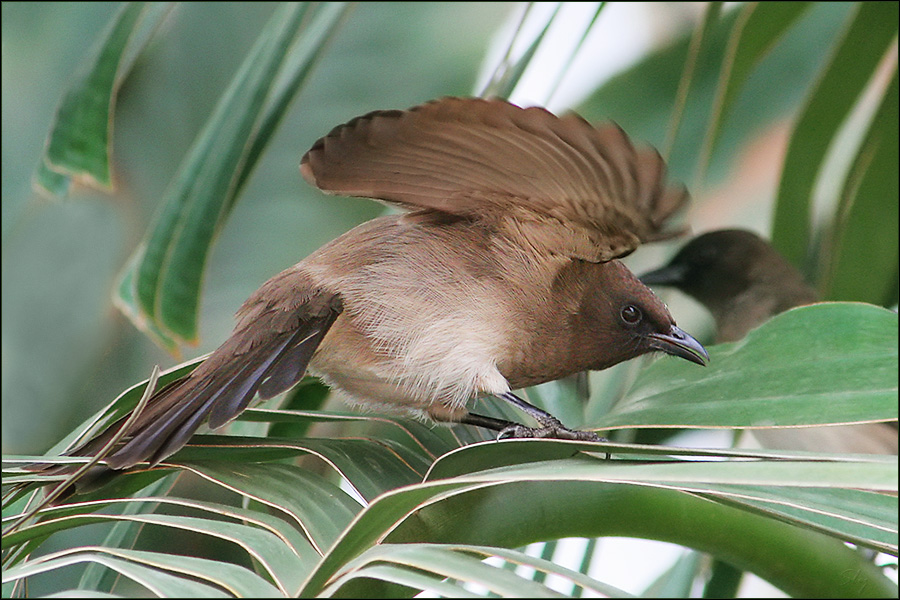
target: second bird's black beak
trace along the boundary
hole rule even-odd
[[[703,366],[709,361],[709,357],[708,353],[702,345],[694,338],[679,328],[673,325],[670,329],[668,333],[653,333],[649,334],[651,348],[658,350],[674,356],[677,356]]]
[[[646,285],[658,285],[677,286],[685,282],[686,268],[681,265],[670,264],[666,266],[650,271],[638,277],[639,280]]]

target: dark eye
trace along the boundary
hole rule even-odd
[[[631,325],[637,324],[642,318],[642,313],[640,309],[632,305],[626,305],[621,311],[621,317],[624,322]]]

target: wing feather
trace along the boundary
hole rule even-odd
[[[337,127],[313,145],[301,161],[301,173],[312,184],[329,193],[374,198],[412,210],[430,209],[459,217],[495,221],[500,228],[505,223],[548,250],[598,262],[626,255],[642,242],[670,237],[665,222],[688,201],[685,187],[666,183],[665,163],[653,149],[636,150],[624,132],[613,123],[595,127],[573,113],[559,117],[537,106],[523,109],[505,101],[470,98],[445,98],[404,111],[375,111]]]

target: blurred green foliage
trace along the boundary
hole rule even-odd
[[[307,574],[305,593],[316,594],[353,559],[361,573],[370,560],[384,587],[349,570],[334,590],[347,596],[404,593],[468,576],[496,592],[524,596],[544,588],[478,562],[486,549],[466,544],[520,545],[542,536],[621,535],[671,540],[769,575],[800,595],[830,592],[896,595],[896,587],[841,540],[896,553],[896,498],[895,457],[811,457],[747,453],[738,469],[694,456],[694,465],[670,459],[679,449],[621,448],[615,462],[565,442],[472,445],[481,433],[324,409],[321,385],[295,389],[288,401],[300,413],[248,410],[230,431],[246,437],[204,435],[178,455],[213,488],[212,499],[181,506],[181,491],[147,490],[166,496],[163,509],[133,519],[198,532],[178,539],[198,578],[251,596],[296,590]],[[152,5],[165,15],[155,34],[120,78],[111,125],[113,194],[103,194],[75,184],[63,200],[34,195],[30,185],[58,106],[121,5],[3,3],[2,376],[4,454],[42,453],[114,397],[121,411],[133,403],[152,365],[175,363],[111,305],[117,278],[154,223],[182,162],[271,16],[291,7],[254,3]],[[897,299],[897,60],[895,3],[747,3],[720,15],[714,2],[705,37],[693,40],[687,5],[654,6],[676,23],[647,55],[578,102],[577,110],[590,120],[614,119],[636,139],[660,145],[673,130],[672,109],[679,86],[687,91],[685,108],[671,152],[671,170],[690,185],[695,201],[683,219],[697,230],[737,226],[771,232],[783,248],[799,240],[792,257],[830,298],[889,304]],[[199,344],[190,357],[212,350],[230,333],[234,309],[264,280],[383,208],[371,201],[325,197],[302,182],[296,167],[303,152],[334,125],[374,109],[408,107],[441,95],[471,95],[481,88],[494,36],[522,10],[508,3],[359,3],[345,20],[265,149],[227,220],[217,222],[199,285]],[[787,410],[780,423],[895,419],[896,386],[884,376],[896,371],[896,313],[857,304],[814,307],[787,314],[757,332],[761,359],[737,346],[715,349],[723,367],[744,376],[755,363],[780,373],[782,348],[796,356],[815,348],[805,337],[838,318],[847,336],[856,322],[888,334],[834,348],[836,359],[878,377],[877,394],[835,375],[843,393],[863,395],[864,407],[845,413],[802,397],[805,371],[769,377],[804,410]],[[597,423],[627,391],[641,363],[635,361],[591,377],[592,395],[574,381],[544,384],[530,396],[570,422]],[[47,510],[37,530],[19,530],[3,540],[30,549],[44,542],[42,530],[94,522],[91,509],[143,510],[120,500],[161,473],[124,474],[66,521],[67,507]],[[180,566],[163,527],[153,528],[158,555],[129,554],[116,567],[124,572],[158,556],[168,567],[143,574],[171,596],[222,591],[168,572]],[[678,366],[660,362],[643,371],[634,390],[651,389],[660,402],[695,417],[689,385],[677,390]],[[743,412],[752,402],[729,403],[712,367],[691,385],[709,385],[717,407],[713,425],[744,426],[760,416]],[[866,60],[853,61],[852,34],[874,20],[884,25]],[[528,71],[541,46],[537,32],[509,65],[510,83]],[[816,158],[796,169],[780,169],[785,147],[816,147]],[[694,331],[704,312],[674,297],[671,306],[683,328]],[[627,257],[634,270],[656,263],[672,247],[661,244]],[[804,128],[803,119],[822,105],[851,116]],[[85,589],[111,589],[108,572],[88,567],[79,583]],[[103,544],[129,547],[141,527],[122,523]],[[832,79],[849,83],[838,111],[819,89]],[[764,399],[766,377],[747,377],[739,386],[749,399]],[[252,561],[237,549],[206,548],[210,536],[222,547],[230,536],[258,551]],[[452,541],[460,547],[375,545],[382,540],[412,542]],[[52,592],[70,585],[57,579],[63,560],[42,580]],[[554,568],[510,550],[504,557],[554,573]],[[702,580],[700,561],[687,561],[683,582]],[[588,15],[586,28],[602,28],[609,6]],[[678,426],[690,418],[654,423],[662,409],[646,412],[647,425]],[[40,551],[78,546],[55,535]],[[288,463],[279,460],[316,456],[329,466]],[[353,502],[348,487],[373,503],[364,510]],[[315,555],[334,542],[334,551],[318,566]],[[852,569],[869,589],[840,576]],[[785,574],[780,552],[791,556],[792,571]],[[691,58],[697,66],[688,81],[683,67]],[[862,71],[841,78],[848,61]],[[13,473],[33,484],[40,475]],[[235,151],[237,138],[220,155]]]
[[[40,452],[131,384],[147,377],[153,364],[171,365],[173,360],[137,331],[110,305],[114,280],[146,229],[175,170],[273,9],[273,4],[191,3],[176,6],[134,65],[118,94],[112,142],[115,192],[112,197],[77,185],[66,202],[50,202],[32,192],[31,181],[57,106],[75,71],[119,8],[116,3],[84,5],[21,3],[3,5],[3,380],[3,446],[5,452]],[[201,300],[198,355],[215,348],[231,331],[233,314],[242,301],[266,279],[353,226],[380,213],[384,208],[365,200],[326,198],[303,182],[297,169],[303,152],[332,125],[377,108],[410,106],[440,95],[470,95],[491,35],[514,5],[468,3],[422,5],[415,3],[361,4],[354,9],[264,153],[230,219],[219,234],[210,257]]]

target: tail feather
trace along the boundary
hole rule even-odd
[[[300,308],[298,318],[286,319],[280,314],[278,323],[291,323],[290,327],[271,327],[271,323],[265,322],[242,327],[191,374],[157,391],[150,399],[144,411],[126,433],[121,443],[105,460],[111,469],[125,469],[145,460],[156,464],[182,448],[207,417],[211,428],[218,428],[234,418],[248,406],[258,391],[265,399],[287,390],[302,378],[318,346],[341,311],[340,302],[322,304],[326,309],[310,311],[308,306]],[[123,422],[123,418],[99,436],[71,453],[77,455],[97,453],[110,436]]]

